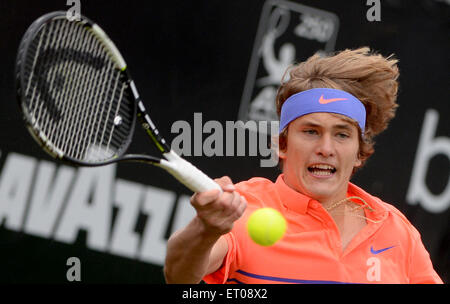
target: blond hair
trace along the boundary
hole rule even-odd
[[[345,91],[357,97],[364,105],[366,109],[366,124],[364,137],[360,136],[359,157],[363,164],[374,152],[374,137],[386,129],[390,121],[395,115],[395,111],[398,106],[396,102],[397,96],[399,71],[397,65],[398,60],[393,55],[386,57],[371,51],[367,46],[352,50],[347,49],[330,56],[322,57],[317,54],[313,55],[304,62],[293,66],[286,71],[289,76],[288,80],[282,82],[278,90],[276,98],[276,108],[279,116],[283,104],[287,98],[296,93],[315,88],[332,88]],[[279,135],[279,149],[286,149],[287,129]]]

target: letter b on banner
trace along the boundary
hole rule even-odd
[[[412,175],[406,199],[409,204],[416,204],[420,202],[423,207],[428,211],[434,213],[439,213],[444,211],[450,206],[450,178],[448,178],[446,186],[442,193],[436,195],[430,192],[425,182],[427,170],[429,166],[429,162],[435,155],[442,154],[446,156],[450,159],[450,139],[446,137],[434,137],[439,118],[439,113],[435,110],[431,109],[426,112],[418,147],[416,154]],[[442,168],[442,170],[449,172],[450,168]]]

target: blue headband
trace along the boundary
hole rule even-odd
[[[290,96],[284,103],[281,110],[279,132],[281,133],[288,124],[297,118],[307,114],[319,112],[342,114],[356,121],[361,129],[362,134],[364,134],[365,126],[366,113],[364,105],[355,97],[347,92],[335,89],[325,88],[315,88],[298,93]]]

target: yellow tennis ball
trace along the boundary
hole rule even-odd
[[[251,214],[248,220],[247,225],[247,229],[250,236],[253,241],[258,244],[264,246],[270,246],[282,238],[286,230],[286,221],[282,214],[276,210],[271,208],[260,208]]]

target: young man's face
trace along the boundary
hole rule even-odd
[[[278,152],[283,163],[284,180],[288,186],[312,198],[322,202],[327,201],[336,201],[346,197],[348,184],[354,167],[359,166],[361,162],[358,157],[359,143],[357,127],[334,114],[326,113],[312,113],[300,117],[289,124],[286,150]]]

